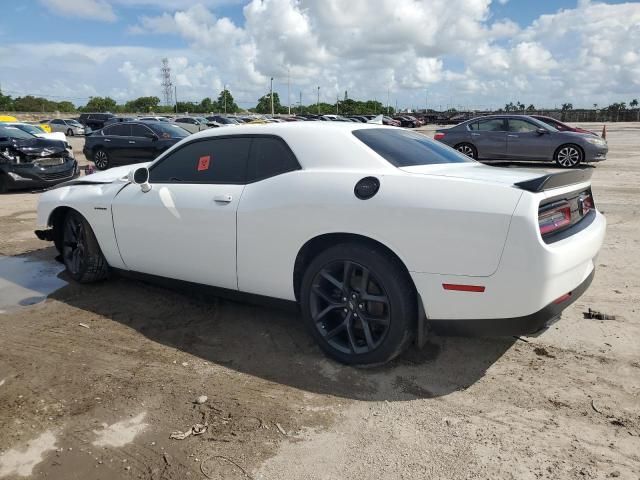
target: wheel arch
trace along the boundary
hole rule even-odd
[[[344,232],[333,232],[318,235],[308,240],[299,250],[294,263],[293,280],[294,294],[297,302],[300,300],[300,291],[303,277],[306,269],[312,260],[321,252],[335,245],[342,243],[352,243],[373,246],[386,252],[394,259],[407,275],[415,291],[416,288],[414,282],[405,263],[397,253],[383,243],[370,237],[364,235]]]
[[[48,226],[52,227],[53,231],[53,241],[55,246],[59,253],[62,253],[62,237],[64,225],[64,221],[69,211],[75,211],[81,215],[81,213],[73,208],[68,206],[58,206],[51,211],[48,218],[47,223]]]

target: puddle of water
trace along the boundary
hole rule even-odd
[[[98,437],[92,444],[96,446],[117,447],[121,447],[132,442],[137,435],[143,431],[148,425],[143,422],[147,412],[143,412],[135,417],[118,422],[111,425],[103,424],[104,430],[94,430],[93,432]]]
[[[53,260],[48,261],[38,260],[23,256],[0,256],[0,315],[18,307],[32,305],[43,302],[48,295],[67,284],[64,280],[58,278],[58,274],[64,270],[64,266]]]
[[[47,452],[55,449],[56,443],[56,437],[52,431],[46,431],[37,438],[29,442],[23,450],[11,449],[0,455],[0,478],[12,475],[27,477],[31,475],[34,467],[43,460]]]

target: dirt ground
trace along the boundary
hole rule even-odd
[[[424,350],[413,349],[391,364],[375,369],[348,368],[325,358],[306,333],[296,313],[180,293],[122,278],[84,287],[69,281],[56,261],[54,249],[33,237],[37,193],[14,193],[0,196],[0,478],[95,479],[387,479],[509,479],[640,478],[640,306],[640,124],[609,124],[609,160],[594,167],[593,184],[596,203],[608,218],[608,230],[592,287],[549,329],[536,337],[471,339],[432,336]],[[206,432],[179,440],[169,438],[172,432],[189,430],[195,424],[207,424]],[[590,308],[616,316],[611,320],[584,319],[582,314]],[[82,139],[72,138],[77,157],[81,157]],[[195,403],[201,394],[209,397],[203,404]]]

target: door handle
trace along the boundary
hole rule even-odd
[[[480,136],[480,134],[478,133],[471,133],[471,136]]]
[[[514,138],[518,138],[520,136],[513,134],[509,134],[506,136]]]
[[[109,142],[112,140],[108,139],[104,139],[105,142]]]
[[[214,197],[214,201],[220,203],[230,203],[233,199],[232,195],[228,194],[219,194],[221,195],[217,195]]]
[[[134,141],[130,141],[127,143],[131,144],[135,144],[136,142]]]

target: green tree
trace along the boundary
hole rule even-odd
[[[205,97],[200,103],[199,108],[200,112],[205,113],[213,112],[217,107],[217,104],[213,102],[211,98],[209,97]]]
[[[110,112],[117,111],[117,105],[115,100],[109,97],[90,97],[88,103],[81,109],[86,112]]]
[[[75,106],[72,102],[68,101],[62,101],[57,103],[57,107],[56,110],[60,112],[69,113],[77,111]]]
[[[0,111],[13,111],[14,109],[14,102],[11,96],[2,94],[2,92],[0,92]]]
[[[160,99],[155,96],[148,96],[146,97],[140,97],[136,99],[126,102],[123,110],[126,112],[143,112],[147,113],[151,111],[155,111],[160,103]]]
[[[234,113],[240,111],[239,107],[235,102],[233,97],[231,93],[228,89],[224,89],[219,95],[216,104],[217,111],[221,112]],[[274,110],[275,108],[275,104],[276,94],[274,94]],[[269,103],[269,114],[270,112],[270,101]]]
[[[630,107],[635,109],[636,108],[637,108],[639,103],[637,99],[632,99],[630,103],[629,104]]]
[[[268,93],[260,98],[257,105],[255,109],[257,113],[270,114],[271,112],[271,100],[270,93]],[[278,93],[274,91],[273,96],[274,113],[280,113],[282,109]]]
[[[535,112],[536,109],[534,105],[532,104],[531,104],[526,108],[527,112]]]

